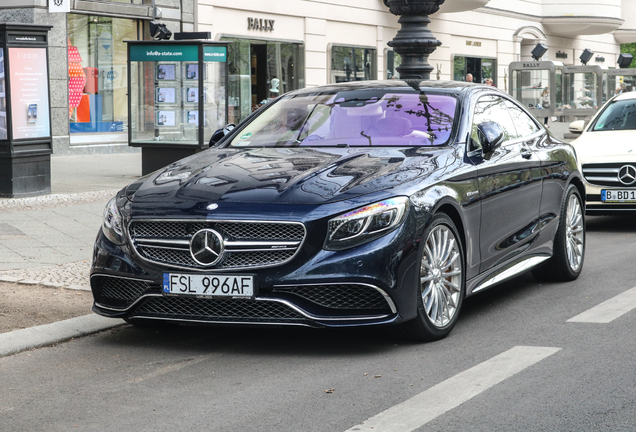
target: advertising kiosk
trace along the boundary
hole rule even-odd
[[[602,105],[606,96],[604,89],[607,84],[606,79],[608,70],[598,65],[583,65],[579,66],[565,66],[563,69],[564,84],[563,99],[563,115],[568,116],[585,117],[593,115]]]
[[[559,62],[530,60],[526,61],[514,62],[510,63],[509,92],[514,98],[520,102],[538,118],[542,118],[562,115],[563,105],[563,64]]]
[[[0,23],[0,197],[26,197],[51,193],[50,157],[52,150],[52,133],[51,126],[48,57],[48,31],[53,27],[20,23]]]
[[[205,40],[180,40],[176,41],[128,41],[129,130],[129,146],[142,148],[142,175],[148,174],[179,159],[196,153],[206,148],[213,133],[227,124],[227,90],[228,86],[227,55],[227,42],[214,42]]]

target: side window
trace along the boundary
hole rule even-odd
[[[508,142],[519,138],[518,134],[504,99],[498,96],[491,95],[480,98],[476,105],[473,117],[473,121],[471,133],[471,144],[472,148],[480,148],[477,126],[482,123],[489,122],[494,122],[500,125],[504,134],[504,145]]]
[[[506,104],[509,109],[512,118],[518,132],[521,138],[525,138],[534,134],[538,132],[540,129],[530,116],[512,102],[506,100]]]

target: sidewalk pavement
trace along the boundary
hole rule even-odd
[[[66,156],[52,156],[51,161],[52,194],[38,197],[13,199],[0,198],[0,281],[90,291],[89,272],[94,241],[102,222],[103,208],[115,193],[141,175],[141,153],[136,153]],[[90,315],[44,326],[34,327],[0,335],[0,356],[54,343],[121,324],[122,320],[111,320]]]

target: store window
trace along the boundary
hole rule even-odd
[[[304,88],[304,77],[305,73],[304,60],[304,44],[291,42],[256,40],[238,38],[222,37],[221,41],[231,41],[228,50],[229,89],[228,116],[229,122],[237,124],[252,112],[270,100],[290,91]]]
[[[392,50],[387,50],[386,55],[387,66],[386,68],[387,74],[386,79],[399,79],[400,75],[397,69],[401,64],[401,55]]]
[[[116,132],[124,133],[124,127],[128,121],[127,76],[127,48],[124,40],[138,40],[139,28],[138,21],[111,17],[68,14],[69,94],[69,106],[70,134],[78,134]]]
[[[330,83],[336,83],[354,81],[373,80],[377,80],[377,50],[372,48],[365,48],[341,46],[334,45],[331,49],[331,64]]]
[[[492,79],[496,87],[497,85],[497,60],[493,58],[481,58],[461,56],[454,56],[453,63],[453,79],[456,81],[465,81],[468,73],[473,74],[473,82],[485,84],[487,79]]]

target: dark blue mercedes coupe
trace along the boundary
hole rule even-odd
[[[522,105],[494,87],[455,82],[395,80],[341,84],[311,88],[286,94],[259,110],[205,151],[179,161],[142,178],[120,191],[108,204],[94,250],[91,279],[95,313],[141,325],[163,322],[227,325],[293,325],[319,327],[395,325],[400,334],[416,340],[437,340],[449,334],[457,321],[465,297],[531,270],[538,278],[565,281],[575,280],[582,270],[585,250],[584,186],[573,147],[554,138]]]

